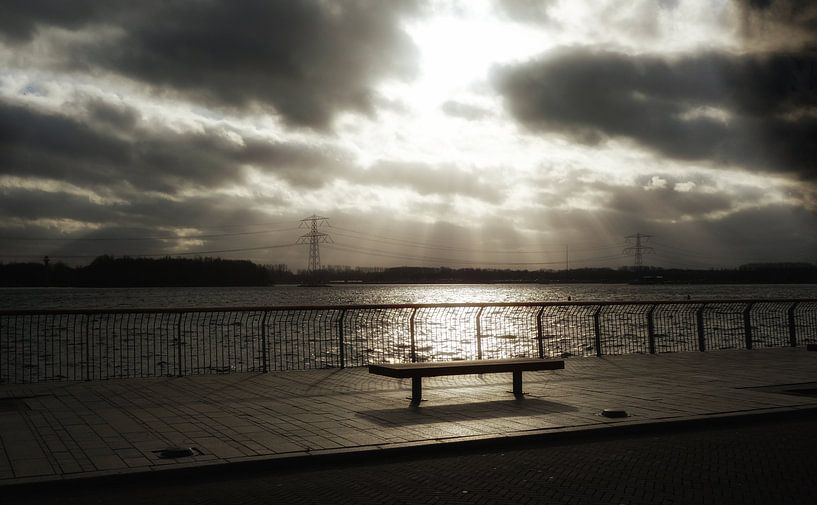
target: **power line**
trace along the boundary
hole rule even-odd
[[[357,231],[330,225],[333,230],[343,230],[355,235],[352,236],[341,232],[333,231],[333,234],[349,238],[358,239],[362,237],[368,241],[392,245],[410,246],[418,248],[477,253],[494,254],[539,254],[558,253],[564,250],[562,247],[550,249],[530,250],[525,251],[509,250],[494,250],[474,249],[470,247],[459,247],[436,245],[408,240],[393,238],[372,234],[365,234]],[[608,250],[619,249],[619,245],[612,245],[593,248],[573,249],[573,253],[580,252],[597,252]],[[378,238],[367,238],[369,237],[380,237]]]
[[[290,220],[288,221],[266,222],[247,223],[239,224],[221,225],[217,226],[213,225],[203,226],[192,226],[192,228],[207,230],[213,230],[237,228],[244,228],[262,226],[277,226],[290,225],[298,223],[298,220]]]
[[[100,242],[123,241],[162,240],[179,240],[209,238],[218,238],[240,236],[258,235],[297,230],[297,227],[256,231],[252,232],[242,232],[219,234],[181,235],[150,236],[136,237],[77,237],[73,238],[61,237],[18,237],[0,236],[0,240],[37,241],[53,241],[64,242],[85,241]]]
[[[360,254],[398,259],[417,261],[425,263],[431,262],[443,264],[468,265],[484,265],[489,262],[482,261],[466,260],[454,258],[445,258],[426,256],[415,256],[374,249],[366,249],[343,243],[336,243],[328,247],[341,251],[356,253]],[[511,266],[534,266],[563,265],[563,260],[558,261],[536,262],[495,262],[499,264]],[[621,259],[623,255],[611,255],[599,257],[578,259],[571,260],[575,263],[585,263],[597,261],[606,261],[616,259]]]
[[[126,254],[119,256],[144,257],[167,257],[195,255],[211,254],[233,252],[240,252],[264,250],[280,248],[292,247],[297,244],[279,244],[277,245],[269,245],[247,248],[226,249],[201,251],[161,253],[148,253]],[[70,259],[95,258],[102,255],[73,255],[49,254],[49,258],[65,258]],[[28,258],[38,256],[37,254],[30,254],[28,255],[0,255],[0,257],[7,258]]]

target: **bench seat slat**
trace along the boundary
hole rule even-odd
[[[556,370],[564,368],[564,360],[526,359],[477,360],[421,363],[412,363],[369,365],[369,372],[375,374],[396,378],[430,377],[437,376],[511,372],[520,371]]]

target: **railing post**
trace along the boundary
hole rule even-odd
[[[261,333],[262,355],[262,369],[263,373],[268,373],[269,369],[269,364],[267,346],[268,348],[267,329],[267,323],[269,312],[265,310],[263,314],[262,320]]]
[[[340,368],[345,368],[345,354],[344,331],[344,320],[346,313],[346,309],[341,309],[338,324],[339,355],[340,364]]]
[[[537,334],[538,348],[539,358],[544,359],[543,329],[541,317],[545,308],[543,305],[537,312],[536,317],[536,328]]]
[[[797,345],[796,325],[795,316],[795,311],[799,303],[795,301],[789,308],[787,312],[788,314],[788,319],[789,339],[791,347],[796,347]]]
[[[600,357],[603,353],[602,354],[601,341],[601,327],[600,314],[603,307],[600,304],[593,314],[594,326],[594,334],[596,350],[596,355]]]
[[[480,307],[476,315],[476,336],[477,358],[478,360],[482,360],[482,350],[481,337],[482,339],[481,330],[481,316],[484,309],[484,306]]]
[[[183,377],[183,361],[182,344],[181,333],[182,319],[185,313],[179,313],[176,326],[177,352],[177,373],[178,377]]]
[[[86,376],[85,380],[90,382],[91,378],[91,344],[92,344],[91,340],[90,323],[91,315],[86,313],[86,322],[85,326],[86,334],[85,338],[86,350],[85,354]]]
[[[2,337],[3,333],[3,322],[5,322],[5,316],[0,316],[0,347],[3,347]],[[2,382],[4,375],[3,359],[3,355],[0,355],[0,382]],[[6,360],[10,354],[15,356],[16,352],[15,348],[10,348],[6,355]],[[13,342],[15,339],[11,338],[12,332],[7,330],[9,337],[9,342]],[[9,382],[14,382],[9,373],[8,379],[5,379]],[[12,370],[11,365],[7,369]],[[14,327],[11,324],[10,327]],[[16,320],[16,317],[13,318]]]
[[[410,357],[412,363],[417,361],[416,351],[415,330],[415,319],[417,311],[416,306],[412,311],[409,322],[410,334]]]
[[[700,306],[696,312],[697,338],[698,336],[699,351],[703,352],[706,350],[704,321],[703,314],[706,305],[705,303]]]
[[[656,354],[655,336],[654,317],[654,312],[656,308],[656,305],[652,305],[647,313],[647,322],[648,344],[650,354]]]
[[[743,312],[744,335],[745,339],[746,349],[751,351],[752,347],[752,337],[751,314],[751,310],[754,304],[753,302],[749,302]]]

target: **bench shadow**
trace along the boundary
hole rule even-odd
[[[420,406],[408,406],[408,400],[400,406],[395,408],[360,411],[358,415],[383,426],[423,424],[457,421],[461,421],[550,414],[579,411],[577,407],[570,405],[537,398],[528,397],[524,399],[515,399],[455,404],[434,405],[424,401]]]

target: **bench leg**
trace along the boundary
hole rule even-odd
[[[522,387],[522,371],[513,371],[513,394],[517,397],[521,397],[524,395]]]
[[[412,390],[411,405],[419,405],[422,400],[422,377],[412,377]]]

